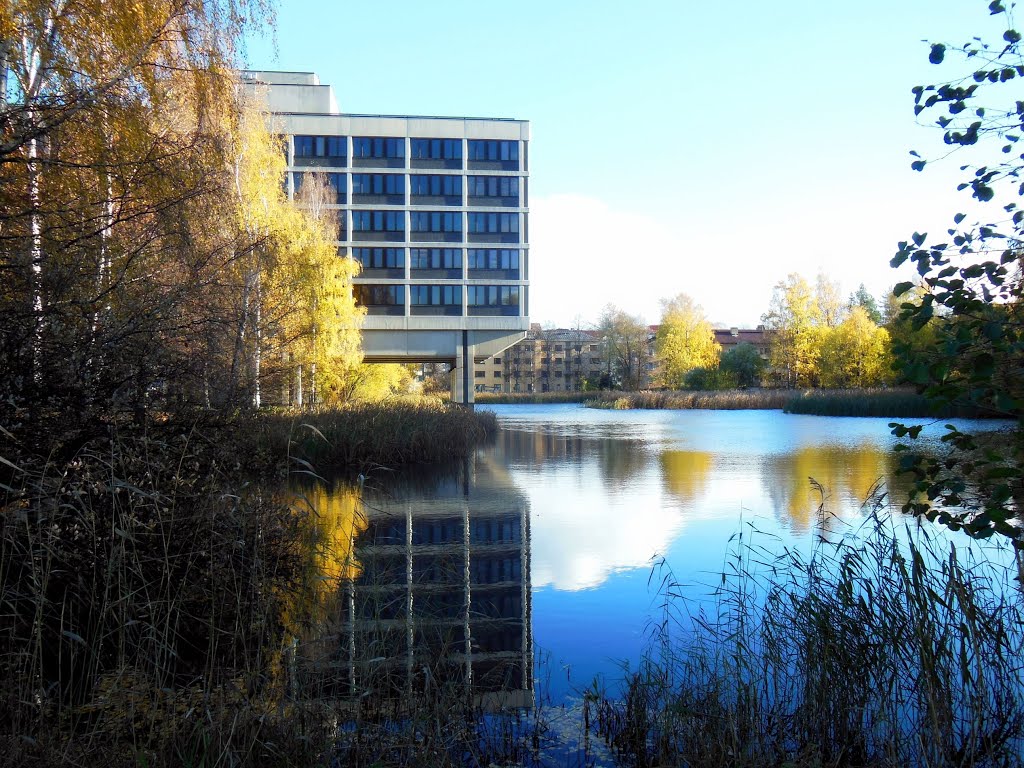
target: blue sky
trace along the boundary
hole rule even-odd
[[[926,39],[960,44],[977,34],[997,41],[1003,31],[982,0],[863,0],[857,3],[745,0],[728,3],[637,1],[629,3],[559,0],[494,3],[481,0],[335,4],[282,0],[276,21],[277,54],[269,38],[248,40],[246,56],[250,68],[313,71],[334,87],[343,112],[511,117],[531,120],[531,320],[550,325],[592,324],[607,302],[657,323],[660,299],[683,291],[699,302],[716,325],[755,325],[768,307],[773,285],[795,271],[812,280],[820,270],[839,282],[847,293],[863,282],[876,295],[907,276],[887,267],[898,241],[917,231],[941,232],[966,201],[953,190],[958,178],[955,160],[911,172],[909,149],[930,157],[941,153],[941,134],[915,123],[911,88],[945,74],[927,63]]]

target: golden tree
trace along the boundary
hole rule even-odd
[[[784,386],[795,387],[813,386],[817,384],[819,373],[819,347],[821,335],[822,318],[815,295],[807,281],[800,274],[793,273],[775,286],[769,311],[762,319],[769,332],[769,363],[773,373]]]
[[[681,293],[671,299],[662,300],[662,316],[655,340],[655,354],[658,367],[658,378],[662,386],[678,389],[682,387],[686,373],[696,368],[715,368],[718,364],[721,347],[715,340],[714,332],[703,311],[688,295]]]
[[[825,387],[866,387],[877,386],[890,381],[892,364],[889,346],[889,334],[887,330],[876,325],[862,306],[854,306],[842,323],[826,332],[822,341],[820,357],[820,384]]]

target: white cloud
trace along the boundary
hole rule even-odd
[[[924,232],[930,221],[936,234],[945,226],[948,198],[933,187],[906,185],[879,189],[854,185],[804,189],[787,197],[767,183],[751,185],[732,199],[721,188],[707,198],[680,203],[678,213],[640,212],[618,208],[603,199],[580,194],[555,194],[531,200],[530,320],[568,327],[579,317],[585,327],[596,322],[602,308],[609,302],[654,324],[660,317],[659,299],[685,292],[702,305],[711,322],[721,325],[755,326],[768,308],[773,285],[795,271],[812,281],[819,271],[840,282],[843,292],[852,293],[862,281],[877,296],[900,280],[912,278],[888,268],[898,240],[906,239],[916,226]]]
[[[531,582],[534,589],[550,585],[557,589],[571,591],[598,587],[614,572],[650,566],[652,556],[666,553],[683,528],[683,517],[678,505],[663,497],[660,480],[649,476],[657,467],[650,463],[635,480],[612,490],[601,480],[596,465],[588,462],[577,475],[562,471],[516,476],[516,485],[529,497],[531,510]]]

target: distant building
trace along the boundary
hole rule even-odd
[[[527,393],[532,392],[582,391],[586,386],[597,388],[606,366],[600,337],[596,332],[579,329],[544,329],[533,323],[525,338],[500,354],[487,359],[475,373],[476,391],[487,392]]]
[[[768,359],[769,347],[769,334],[763,325],[755,329],[742,329],[735,327],[727,329],[714,329],[715,341],[722,347],[722,354],[743,343],[748,343],[755,347],[763,359]]]

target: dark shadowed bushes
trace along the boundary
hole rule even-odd
[[[279,700],[281,688],[282,602],[299,586],[303,554],[298,546],[307,520],[282,499],[252,490],[223,470],[233,464],[229,453],[194,434],[124,433],[113,429],[110,436],[89,441],[65,462],[20,451],[8,440],[0,498],[0,755],[2,764],[181,764],[200,760],[291,765],[298,755],[308,756],[315,719],[283,725],[268,703]]]

